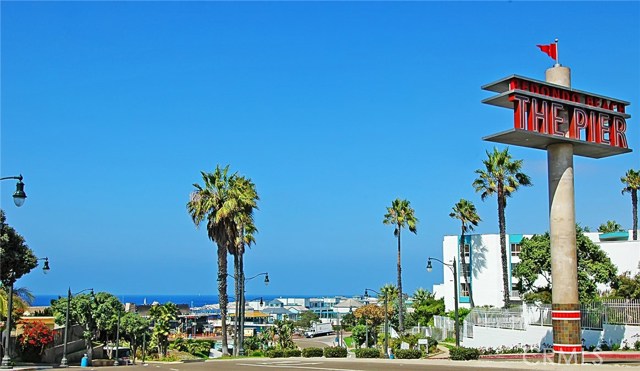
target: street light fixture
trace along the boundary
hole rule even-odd
[[[6,327],[5,331],[7,332],[5,340],[4,349],[4,354],[0,366],[1,369],[10,369],[14,367],[11,364],[11,359],[9,353],[11,333],[12,322],[13,302],[13,285],[15,280],[15,276],[9,287],[7,302],[7,316]],[[42,258],[36,260],[46,260],[43,269],[43,273],[46,274],[50,270],[48,262],[48,258]]]
[[[384,298],[384,312],[385,316],[384,331],[385,336],[384,343],[384,351],[385,357],[388,357],[388,311],[387,302],[388,300],[387,293],[385,293]],[[365,289],[365,298],[369,298],[369,294],[368,291],[371,291],[375,293],[380,296],[383,296],[380,293],[372,289]]]
[[[238,355],[244,355],[244,350],[243,346],[244,338],[244,328],[245,306],[245,283],[260,276],[265,276],[264,281],[263,281],[266,287],[270,282],[268,272],[263,272],[248,278],[245,278],[242,284],[240,292],[240,318],[238,318],[238,313],[236,313],[236,321],[239,321],[239,332],[238,336],[239,340],[238,349]]]
[[[64,341],[63,346],[63,356],[59,367],[64,368],[68,367],[68,361],[66,357],[67,353],[68,334],[69,330],[69,314],[70,302],[72,295],[70,286],[68,290],[65,321]],[[77,295],[83,292],[87,291],[91,291],[91,296],[94,296],[93,288],[88,289],[84,289],[74,294]]]
[[[457,268],[456,259],[454,255],[453,259],[453,263],[451,264],[446,263],[436,258],[429,257],[426,268],[428,272],[431,272],[433,268],[432,265],[431,260],[434,260],[448,267],[452,271],[454,279],[454,313],[455,321],[454,325],[456,337],[456,346],[459,347],[460,345],[459,321],[458,304],[458,283]]]
[[[23,179],[22,175],[18,175],[20,176],[14,176],[4,177],[0,178],[0,180],[5,180],[14,179],[18,180],[17,184],[16,185],[16,190],[13,195],[14,202],[17,207],[21,207],[24,203],[27,197],[25,192],[24,191],[24,184],[22,181]]]

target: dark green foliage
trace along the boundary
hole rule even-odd
[[[212,346],[211,342],[203,340],[185,339],[181,338],[177,338],[169,345],[169,349],[174,350],[185,352],[203,358],[208,357],[210,349]]]
[[[634,342],[634,347],[633,345],[634,350],[639,351],[640,351],[640,340],[638,340]]]
[[[302,350],[302,356],[307,358],[312,357],[321,357],[324,355],[323,348],[311,347],[310,348],[306,348]]]
[[[374,345],[375,335],[375,328],[361,324],[352,328],[352,337],[356,343],[356,347],[358,347],[362,344],[366,342],[367,338],[367,331],[368,333],[368,338],[369,344],[364,346],[370,346]]]
[[[640,299],[640,273],[639,273],[632,277],[629,272],[625,272],[618,276],[616,281],[612,286],[614,290],[611,296],[615,298],[634,299]]]
[[[312,323],[317,322],[319,322],[319,315],[312,311],[305,311],[300,314],[299,320],[294,322],[294,326],[299,328],[303,328],[305,329],[310,328]]]
[[[244,349],[246,350],[253,351],[258,350],[262,348],[262,342],[258,336],[251,336],[253,337],[249,337],[245,338],[244,343]]]
[[[0,281],[4,287],[12,285],[20,278],[29,272],[38,265],[37,258],[31,249],[27,245],[23,237],[19,234],[10,226],[6,224],[6,219],[3,211],[0,208],[0,239],[1,243],[0,254],[2,258],[0,261]]]
[[[251,351],[249,355],[251,357],[263,357],[264,355],[264,353],[262,351],[258,350],[254,351]]]
[[[270,349],[265,352],[265,356],[271,358],[283,358],[284,356],[284,351],[281,349]]]
[[[543,235],[534,235],[531,239],[523,238],[520,256],[520,262],[514,270],[514,277],[519,278],[518,289],[525,294],[525,300],[529,302],[539,300],[543,302],[550,299],[551,285],[550,237],[548,232]],[[584,228],[576,225],[576,241],[578,257],[578,288],[580,302],[590,302],[598,297],[597,283],[610,284],[617,280],[616,274],[617,269],[605,252],[597,245],[584,235]],[[546,287],[538,288],[533,285],[539,277],[543,277],[547,283]]]
[[[328,347],[324,348],[324,356],[327,358],[346,358],[347,356],[347,349],[342,347]]]
[[[400,349],[394,352],[394,354],[395,358],[400,359],[418,359],[422,357],[422,351],[413,349]]]
[[[284,357],[300,357],[301,355],[301,350],[297,349],[284,349]]]
[[[352,327],[356,325],[356,319],[353,313],[350,312],[340,317],[340,322],[343,327],[345,331],[351,331]]]
[[[458,347],[454,347],[450,349],[450,360],[475,360],[479,359],[480,353],[479,349],[472,348]]]
[[[360,349],[355,349],[354,352],[356,356],[356,358],[381,358],[381,351],[375,348],[358,348]]]

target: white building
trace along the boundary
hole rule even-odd
[[[503,284],[499,234],[487,234],[483,235],[465,235],[465,260],[469,267],[469,284],[473,293],[474,305],[479,306],[485,306],[503,307]],[[630,241],[631,232],[612,234],[586,233],[584,234],[603,249],[618,268],[618,274],[628,271],[633,275],[639,272],[640,254],[640,241]],[[469,308],[469,289],[465,281],[460,260],[459,247],[459,236],[444,236],[442,249],[444,262],[451,264],[455,256],[457,265],[459,296],[459,308]],[[519,263],[520,244],[524,236],[528,238],[533,235],[511,234],[506,236],[507,244],[508,268],[510,280],[510,298],[516,304],[522,301],[515,287],[517,281],[512,275],[513,268]],[[443,266],[443,283],[432,286],[435,297],[444,297],[446,310],[454,310],[454,292],[453,271]]]

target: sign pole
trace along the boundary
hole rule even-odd
[[[555,363],[582,363],[582,353],[580,307],[578,291],[575,210],[573,152],[573,143],[554,143],[547,146],[548,164],[549,204],[550,238],[551,242],[551,271],[553,279],[552,298],[553,346]],[[546,81],[555,84],[570,88],[571,84],[570,68],[557,65],[546,70]]]

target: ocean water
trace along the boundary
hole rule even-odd
[[[117,296],[122,303],[133,303],[138,305],[147,304],[151,304],[156,301],[161,304],[169,302],[176,304],[187,304],[191,307],[199,307],[208,304],[218,304],[218,295],[205,295],[195,294],[191,295],[185,294],[177,294],[173,295],[161,294],[135,295],[119,294]],[[279,295],[247,296],[245,301],[259,300],[261,297],[263,301],[268,302],[277,298],[301,298],[324,297],[330,297],[339,296],[352,297],[352,295],[311,295],[306,294],[302,295]],[[33,306],[46,306],[50,305],[51,301],[59,298],[59,295],[41,294],[36,294]],[[229,294],[229,300],[233,301],[234,297]]]

